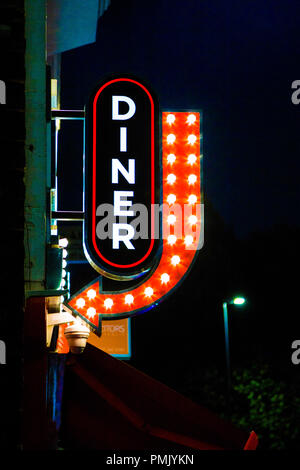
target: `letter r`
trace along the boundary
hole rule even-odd
[[[119,245],[120,241],[124,243],[128,250],[129,249],[135,249],[134,245],[129,241],[134,238],[134,230],[132,226],[128,224],[118,224],[114,223],[113,226],[113,249],[119,249]],[[119,234],[121,230],[126,230],[127,234],[123,235]]]

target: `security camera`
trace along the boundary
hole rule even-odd
[[[74,323],[65,328],[64,333],[69,345],[71,353],[78,354],[82,353],[86,346],[86,344],[90,331],[87,327],[78,322],[74,322]]]

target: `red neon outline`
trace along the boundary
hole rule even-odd
[[[92,203],[92,209],[93,213],[92,220],[92,240],[93,246],[96,252],[100,257],[103,260],[110,265],[119,268],[129,268],[137,266],[147,258],[153,249],[154,241],[154,213],[153,209],[155,189],[154,158],[154,105],[152,97],[149,91],[140,83],[134,80],[126,78],[120,78],[109,81],[100,88],[94,98],[93,103],[93,162]],[[119,82],[120,81],[126,81],[134,83],[143,89],[146,93],[148,95],[151,106],[151,241],[149,249],[143,257],[138,261],[132,264],[124,265],[113,263],[103,256],[96,245],[95,233],[96,233],[95,227],[96,221],[96,206],[95,208],[96,200],[96,107],[98,98],[101,92],[108,86],[113,83]]]

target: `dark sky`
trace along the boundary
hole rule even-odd
[[[216,0],[156,0],[152,1],[128,0],[112,0],[111,5],[99,22],[96,43],[64,53],[62,63],[62,108],[82,109],[90,91],[98,80],[110,73],[131,73],[145,79],[157,93],[162,108],[202,109],[203,116],[204,194],[238,237],[244,237],[254,231],[268,229],[275,224],[299,225],[298,213],[299,201],[298,183],[300,148],[300,107],[291,103],[292,82],[300,78],[300,1]],[[79,209],[81,198],[81,157],[77,143],[68,144],[72,157],[72,177],[79,194],[72,193],[72,202],[66,197],[63,209]]]

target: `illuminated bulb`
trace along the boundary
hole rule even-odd
[[[68,240],[67,238],[63,238],[59,240],[59,246],[65,248],[68,246]]]
[[[170,279],[170,277],[167,273],[163,273],[161,276],[161,282],[164,284],[168,283]]]
[[[62,273],[62,277],[65,277],[67,273],[66,272],[63,268]]]
[[[146,296],[147,297],[151,297],[153,294],[153,289],[151,287],[147,287],[144,292]]]
[[[173,174],[169,174],[167,177],[167,182],[172,185],[176,180],[176,176]]]
[[[169,235],[168,238],[168,244],[172,246],[173,245],[174,245],[177,239],[178,238],[174,235]]]
[[[196,175],[192,174],[190,175],[189,175],[188,179],[188,183],[189,185],[193,185],[196,181],[197,179]]]
[[[64,258],[62,262],[62,267],[65,268],[66,268],[67,264],[67,262]]]
[[[192,235],[187,235],[185,238],[185,245],[188,246],[192,245],[194,240]]]
[[[242,305],[246,302],[245,298],[241,297],[238,297],[233,299],[233,303],[236,305]]]
[[[167,198],[167,202],[171,205],[175,203],[176,199],[176,196],[173,194],[169,194]]]
[[[86,314],[88,317],[89,318],[93,318],[96,314],[97,313],[95,308],[91,307],[90,306],[87,310]]]
[[[175,162],[176,158],[177,157],[173,154],[169,154],[167,157],[167,161],[169,164],[173,164]]]
[[[192,165],[196,162],[197,158],[196,155],[192,154],[191,153],[188,157],[188,163]]]
[[[89,291],[88,289],[87,295],[90,300],[94,299],[96,296],[96,291],[94,289],[90,289]]]
[[[176,216],[173,214],[169,215],[167,218],[168,224],[174,224],[176,221]]]
[[[170,125],[174,123],[175,121],[175,115],[173,114],[168,114],[167,119],[168,124]]]
[[[125,303],[129,305],[133,303],[134,299],[133,295],[129,294],[128,293],[125,297]]]
[[[188,114],[187,121],[189,125],[194,124],[196,120],[196,116],[194,114],[190,114],[189,116]]]
[[[191,145],[195,144],[195,143],[197,139],[195,135],[194,134],[190,134],[188,137],[188,143]]]
[[[105,298],[104,305],[106,309],[111,309],[111,308],[113,304],[113,300],[111,298],[107,298],[106,300]]]
[[[176,255],[174,255],[171,260],[171,263],[175,266],[179,264],[180,262],[180,257]]]
[[[177,137],[173,134],[169,134],[167,137],[167,143],[169,144],[173,144],[175,142],[176,138]]]
[[[79,298],[78,300],[77,298],[76,305],[78,308],[83,308],[85,305],[85,300],[83,298]]]
[[[61,287],[65,287],[66,285],[66,280],[64,279],[62,279],[61,283]]]
[[[188,199],[189,204],[193,204],[197,202],[197,196],[193,194],[191,194]]]
[[[193,225],[197,223],[197,217],[195,215],[191,215],[189,218],[189,220],[188,218],[190,224]]]
[[[66,258],[68,255],[68,251],[65,249],[63,249],[63,258]]]

